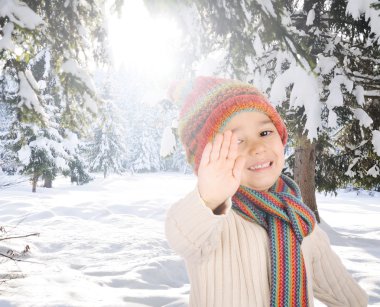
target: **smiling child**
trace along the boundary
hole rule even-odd
[[[182,107],[179,119],[179,134],[189,161],[198,177],[197,188],[172,206],[167,213],[166,233],[170,246],[184,258],[191,283],[190,307],[285,307],[296,306],[309,307],[314,306],[313,297],[317,298],[328,306],[353,307],[367,306],[367,296],[346,270],[337,255],[332,251],[327,236],[318,226],[310,209],[303,203],[299,188],[294,181],[282,173],[284,166],[284,148],[288,137],[286,128],[280,116],[264,96],[253,86],[238,81],[208,77],[198,77],[192,81],[177,83],[171,90],[171,99]]]

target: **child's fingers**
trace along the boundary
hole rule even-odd
[[[232,169],[233,175],[234,177],[239,180],[241,179],[242,173],[245,166],[246,159],[244,157],[240,156],[236,159],[234,166],[233,171]]]
[[[231,160],[235,160],[237,158],[238,152],[238,138],[236,134],[234,132],[231,136],[229,149],[227,158]]]
[[[199,166],[200,167],[206,166],[209,163],[210,159],[210,155],[212,147],[212,143],[208,143],[205,147],[202,154],[201,159]]]
[[[230,144],[231,142],[231,138],[232,132],[228,130],[229,131],[225,131],[223,135],[223,141],[221,147],[220,154],[219,158],[222,159],[227,159],[229,151]]]
[[[213,143],[212,148],[210,155],[210,162],[217,161],[215,160],[219,159],[221,145],[223,141],[223,135],[222,135],[218,133],[215,138]]]

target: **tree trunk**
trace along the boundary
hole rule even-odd
[[[316,200],[315,178],[316,156],[315,150],[316,144],[311,142],[307,139],[306,135],[302,135],[298,144],[295,150],[294,175],[294,179],[298,185],[299,185],[304,203],[312,210],[316,217],[319,224],[320,220]]]
[[[36,192],[36,188],[38,180],[38,176],[37,175],[33,175],[32,182],[32,192],[36,193],[34,192]]]
[[[104,170],[104,178],[106,178],[107,174],[107,167],[105,167]]]
[[[52,188],[52,178],[46,177],[44,180],[44,187],[47,188]]]

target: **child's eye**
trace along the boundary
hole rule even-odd
[[[238,139],[237,142],[238,145],[244,142],[244,140],[242,139]]]
[[[260,136],[266,136],[270,135],[273,131],[267,130],[262,132],[261,131]]]

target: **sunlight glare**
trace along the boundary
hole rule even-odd
[[[110,17],[108,28],[109,28],[109,36],[113,60],[116,67],[122,65],[126,67],[132,67],[143,74],[150,79],[166,81],[167,78],[172,78],[178,62],[177,52],[181,36],[181,32],[174,21],[164,17],[152,18],[141,0],[125,1],[122,11],[121,19],[116,15]]]

